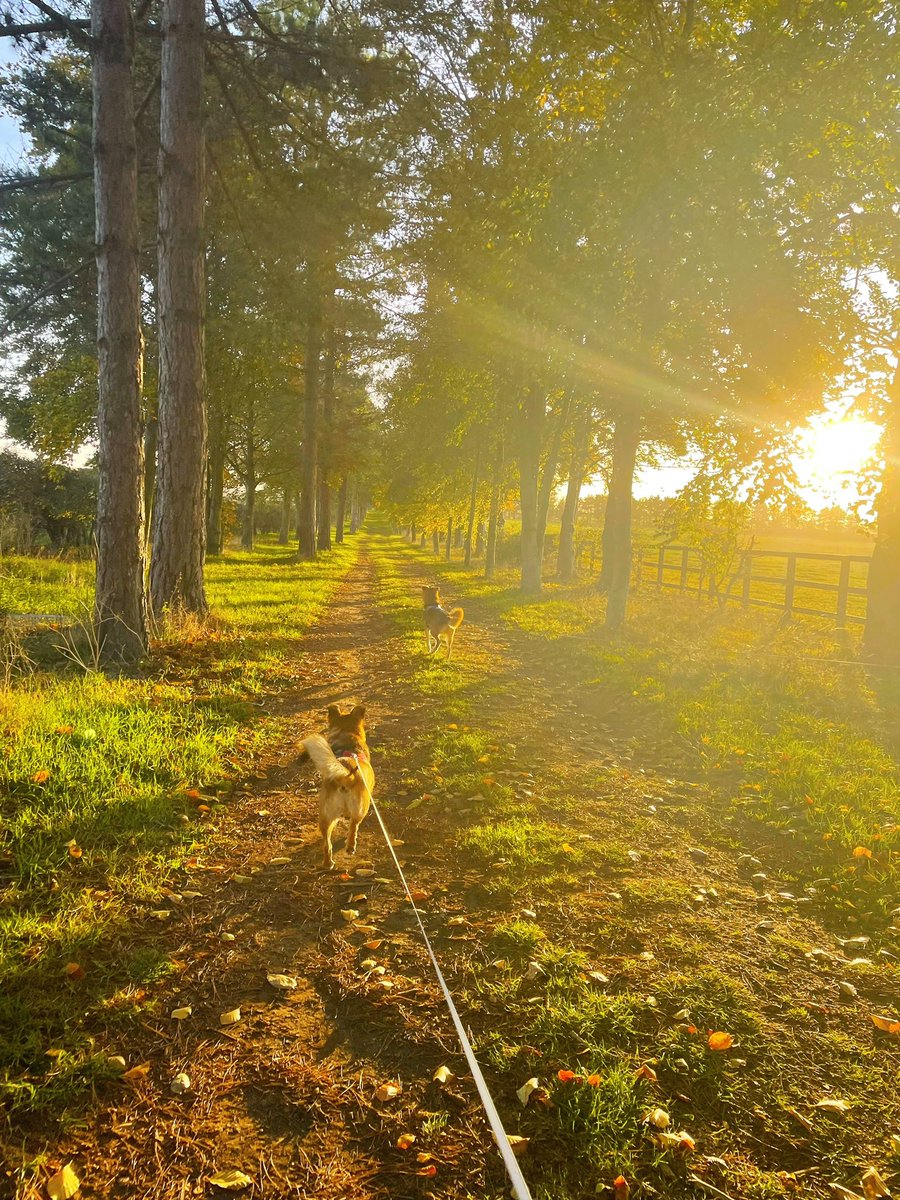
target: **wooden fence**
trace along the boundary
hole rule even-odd
[[[636,555],[634,583],[638,586],[651,585],[693,594],[723,604],[730,602],[779,610],[787,615],[796,613],[832,618],[838,627],[865,622],[869,556],[754,550],[743,551],[736,566],[721,585],[709,571],[700,552],[692,547],[668,545],[641,548]],[[834,607],[824,608],[812,606],[824,594],[835,597]]]

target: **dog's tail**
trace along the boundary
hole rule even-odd
[[[457,629],[463,621],[464,615],[464,611],[462,607],[455,607],[449,611],[448,616],[450,625],[453,629]]]
[[[302,744],[302,749],[306,751],[325,782],[333,782],[348,778],[354,773],[338,760],[326,739],[319,735],[310,735]]]

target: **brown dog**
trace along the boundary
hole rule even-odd
[[[443,607],[439,589],[435,586],[423,586],[424,614],[428,652],[434,655],[443,639],[447,644],[447,661],[450,660],[455,633],[463,621],[464,611],[462,607],[457,607],[448,611]]]
[[[328,728],[324,736],[318,734],[307,737],[301,747],[313,761],[322,778],[318,798],[320,829],[324,843],[323,866],[329,870],[334,868],[332,834],[338,820],[343,818],[349,821],[346,849],[351,854],[356,852],[359,825],[368,813],[374,782],[374,774],[370,763],[364,724],[365,708],[358,705],[345,715],[334,704],[328,708]]]

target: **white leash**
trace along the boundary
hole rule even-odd
[[[444,977],[403,871],[392,844],[390,836],[373,797],[365,782],[357,758],[354,753],[358,773],[368,796],[401,881],[414,913],[434,970],[455,1027],[464,1054],[474,1080],[494,1137],[501,1154],[511,1184],[515,1200],[532,1200],[532,1196],[511,1146],[505,1130]]]

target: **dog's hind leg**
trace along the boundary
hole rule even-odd
[[[349,825],[346,844],[346,849],[349,854],[355,854],[357,849],[358,831],[360,821],[351,819]]]
[[[448,650],[447,657],[446,661],[449,662],[451,658],[452,652],[453,643],[455,636],[456,630],[452,628],[450,634],[448,641]]]
[[[333,854],[332,841],[332,834],[337,821],[323,816],[320,819],[320,830],[323,840],[323,865],[324,869],[329,870],[333,869],[335,865]]]

